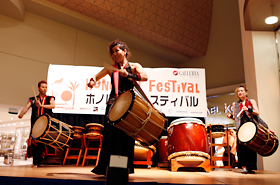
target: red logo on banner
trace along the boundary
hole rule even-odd
[[[173,75],[177,76],[178,75],[178,71],[173,71]]]

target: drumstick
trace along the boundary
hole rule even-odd
[[[116,68],[113,66],[105,62],[103,62],[103,66],[110,69],[114,71],[121,71],[117,68]]]
[[[237,115],[237,117],[240,117],[241,113],[242,115],[243,110],[243,108]]]
[[[32,88],[33,92],[35,100],[36,101],[37,100],[35,91],[33,85]]]

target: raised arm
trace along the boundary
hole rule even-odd
[[[104,67],[103,69],[90,79],[89,84],[88,82],[88,87],[92,88],[96,83],[98,81],[102,78],[108,74],[110,75],[112,73],[112,69],[110,69],[109,65],[108,67]]]
[[[27,112],[31,106],[31,102],[29,101],[27,104],[22,110],[18,116],[19,119],[21,119]]]

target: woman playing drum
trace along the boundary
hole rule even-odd
[[[232,103],[233,109],[233,114],[228,114],[227,117],[232,119],[235,120],[236,129],[238,130],[238,128],[244,124],[244,123],[249,122],[252,120],[252,116],[256,121],[259,114],[259,112],[258,107],[256,101],[253,99],[248,99],[247,97],[248,93],[248,89],[246,85],[240,85],[235,91],[236,95],[239,100],[236,102]],[[254,151],[243,145],[238,142],[237,143],[237,148],[238,164],[238,168],[242,168],[242,173],[256,173],[252,170],[257,170],[257,152]]]
[[[148,76],[139,63],[129,63],[128,60],[130,53],[126,44],[122,41],[114,40],[109,46],[109,54],[113,62],[113,66],[110,65],[105,67],[98,73],[92,78],[88,84],[89,87],[93,87],[96,83],[100,79],[107,75],[111,75],[111,79],[112,89],[110,95],[109,101],[107,102],[106,113],[107,116],[112,104],[117,97],[126,91],[133,89],[134,86],[131,80],[142,81],[148,81]],[[134,173],[133,161],[134,155],[134,146],[135,142],[134,139],[126,134],[121,130],[110,124],[106,121],[104,124],[103,137],[103,142],[99,160],[98,164],[92,171],[93,173],[98,174],[106,175],[106,169],[109,164],[110,156],[115,155],[128,156],[128,166],[130,173]]]

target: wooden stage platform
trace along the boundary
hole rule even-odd
[[[155,168],[135,168],[135,173],[129,175],[129,185],[137,184],[138,185],[154,185],[159,184],[163,185],[180,184],[193,184],[197,185],[206,184],[210,185],[219,184],[242,185],[280,185],[280,173],[257,170],[255,174],[242,174],[240,169],[234,169],[231,171],[228,169],[215,169],[214,171],[206,172],[195,172],[183,171],[171,172],[170,170],[163,168]],[[61,185],[65,184],[70,185],[74,184],[76,185],[80,184],[85,185],[89,184],[94,185],[104,185],[106,180],[104,176],[91,173],[93,166],[78,167],[71,165],[62,166],[58,165],[47,165],[37,168],[32,168],[31,165],[25,165],[17,166],[8,165],[4,166],[0,166],[0,185],[28,184],[53,185],[57,184]]]

